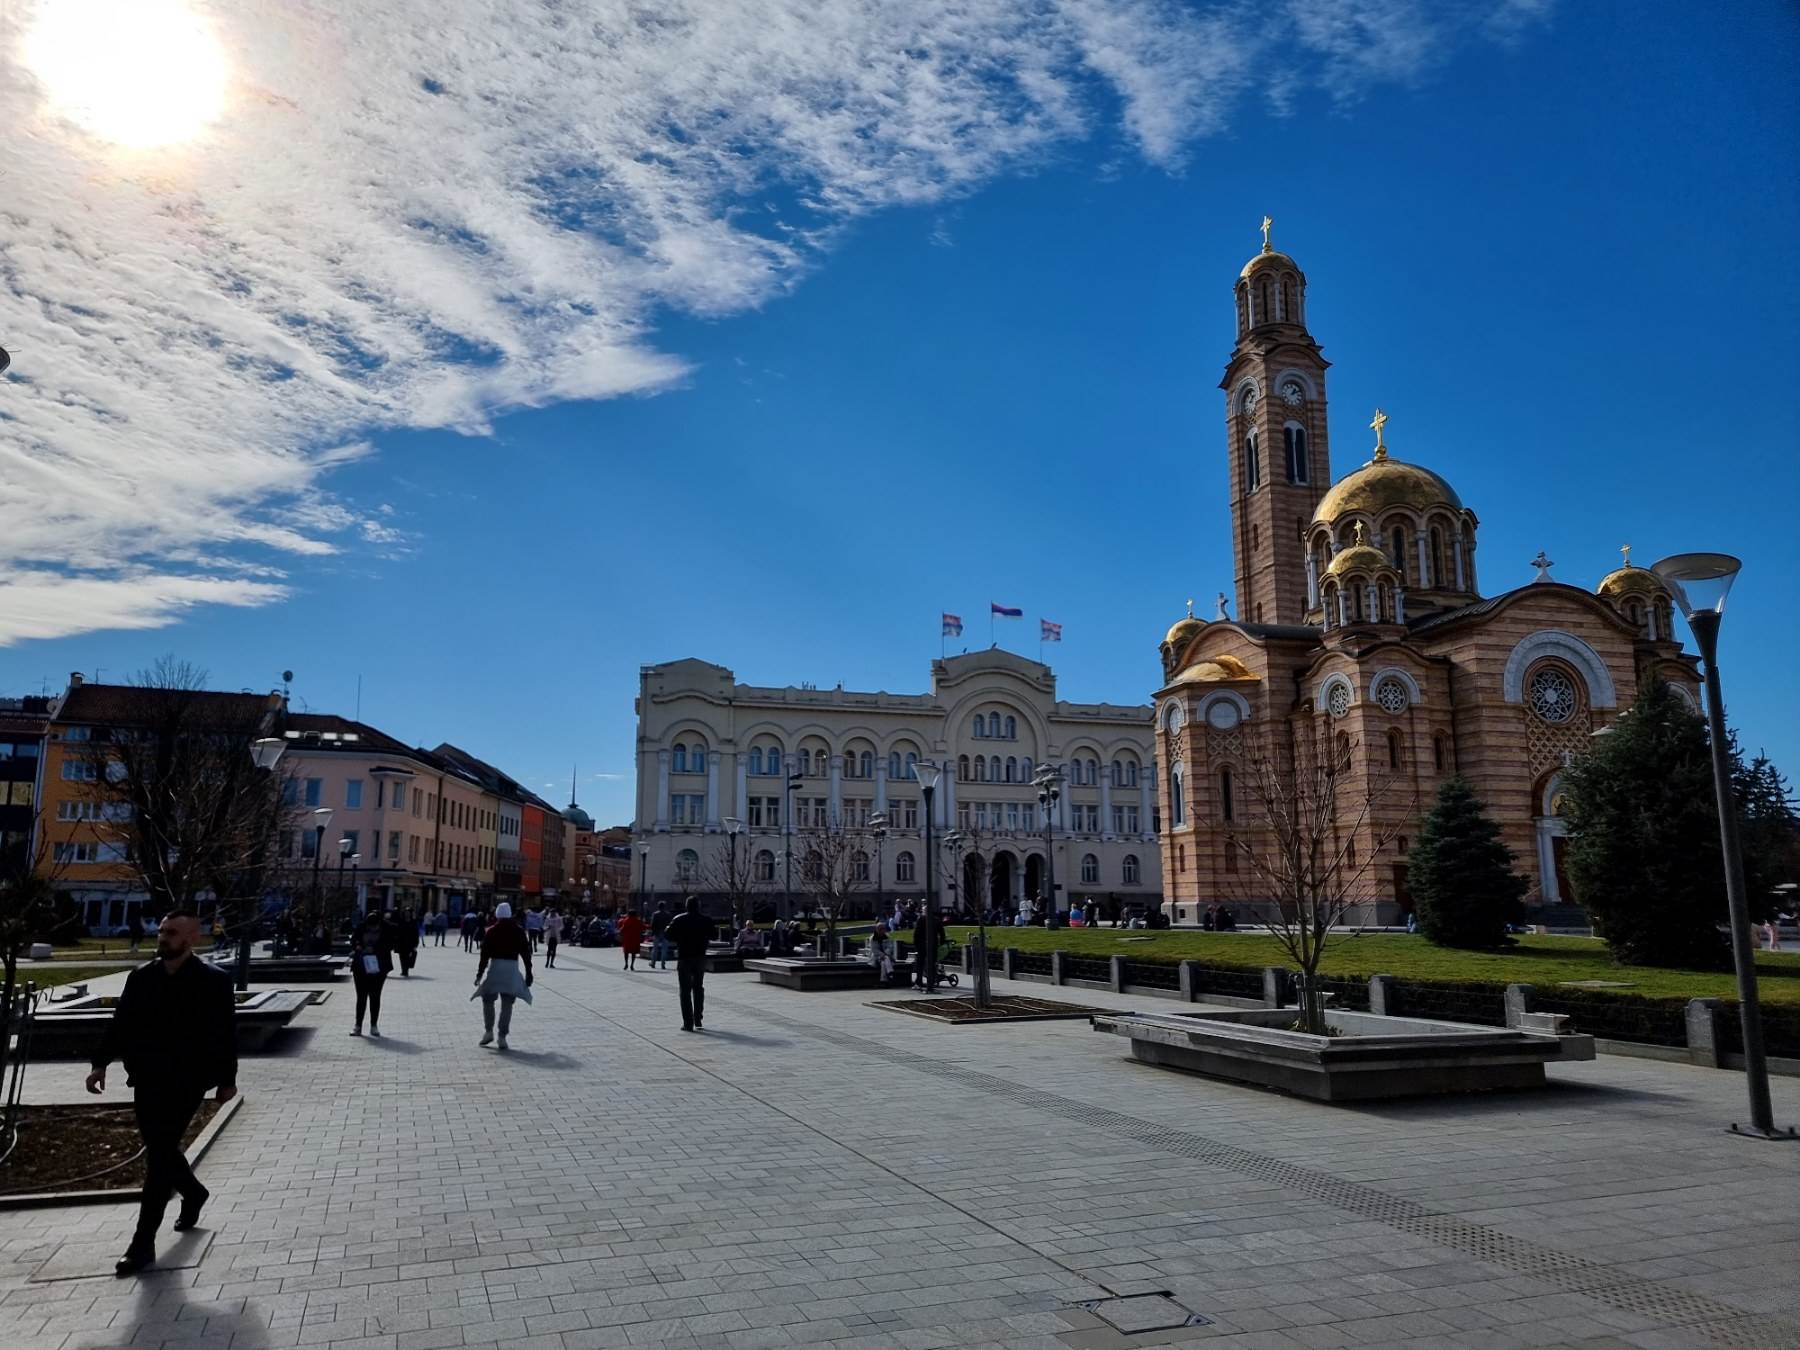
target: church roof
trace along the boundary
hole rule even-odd
[[[1408,629],[1415,633],[1424,632],[1453,623],[1487,614],[1495,609],[1517,591],[1510,591],[1456,608],[1429,614],[1409,622]]]
[[[1259,678],[1239,659],[1226,653],[1199,661],[1188,667],[1175,677],[1171,684],[1226,682],[1244,680],[1255,680]]]
[[[1240,280],[1249,277],[1254,270],[1264,265],[1289,267],[1297,272],[1300,270],[1297,263],[1287,254],[1267,247],[1264,251],[1254,256],[1245,265],[1240,274]]]
[[[1327,576],[1338,576],[1354,570],[1375,571],[1395,571],[1394,564],[1384,552],[1368,544],[1360,543],[1351,547],[1340,550],[1331,560],[1326,569]]]
[[[1656,574],[1648,569],[1628,563],[1605,576],[1596,589],[1599,595],[1609,597],[1629,593],[1653,595],[1664,593],[1666,588]]]
[[[1456,510],[1463,509],[1460,498],[1446,480],[1428,469],[1379,454],[1335,484],[1321,501],[1314,515],[1314,523],[1332,523],[1347,513],[1359,512],[1375,516],[1392,507],[1405,506],[1421,510],[1438,505],[1447,505]]]

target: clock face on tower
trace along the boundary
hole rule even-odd
[[[1291,407],[1298,407],[1304,402],[1305,394],[1304,388],[1299,381],[1290,379],[1281,386],[1281,395],[1285,403]]]

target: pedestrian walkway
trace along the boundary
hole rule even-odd
[[[673,971],[621,972],[617,951],[565,947],[517,1014],[510,1054],[480,1049],[473,954],[426,946],[413,979],[388,981],[381,1041],[351,1039],[348,990],[307,1011],[287,1053],[243,1062],[244,1107],[203,1162],[211,1240],[196,1265],[135,1280],[29,1278],[68,1242],[124,1248],[131,1207],[0,1212],[0,1347],[182,1346],[186,1350],[436,1350],[441,1347],[577,1350],[608,1346],[1030,1347],[1034,1350],[1119,1350],[1132,1346],[1768,1347],[1800,1346],[1800,1146],[1748,1143],[1722,1131],[1742,1109],[1741,1075],[1623,1058],[1553,1068],[1547,1092],[1344,1108],[1316,1104],[1139,1065],[1079,1021],[950,1028],[865,1007],[876,993],[790,993],[736,974],[709,978],[706,1032],[681,1033]],[[81,1065],[34,1066],[28,1100],[81,1100]],[[1776,1081],[1778,1116],[1800,1117],[1800,1082]],[[1127,1008],[1133,1000],[1080,991],[1080,1001]],[[1043,985],[995,986],[1042,997]]]

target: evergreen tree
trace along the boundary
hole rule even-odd
[[[1745,765],[1733,735],[1733,784],[1740,820],[1740,833],[1746,873],[1746,894],[1751,920],[1759,922],[1773,916],[1779,899],[1774,887],[1800,879],[1800,819],[1789,784],[1766,755],[1760,753]]]
[[[1443,785],[1409,855],[1408,886],[1413,896],[1419,931],[1434,944],[1451,947],[1485,949],[1507,945],[1506,925],[1521,917],[1521,904],[1528,883],[1513,871],[1513,854],[1502,841],[1500,829],[1465,780],[1455,776]]]
[[[1651,682],[1613,728],[1563,772],[1563,791],[1570,834],[1566,865],[1575,894],[1620,963],[1720,969],[1730,960],[1727,940],[1720,927],[1727,915],[1722,857],[1706,723],[1660,682]]]

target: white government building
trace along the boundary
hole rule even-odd
[[[837,821],[855,829],[879,813],[888,825],[859,901],[924,895],[922,796],[913,768],[922,759],[946,769],[935,794],[934,831],[939,841],[952,826],[979,839],[980,858],[962,857],[962,894],[984,894],[1007,908],[1044,893],[1044,827],[1032,776],[1046,762],[1063,770],[1064,782],[1052,825],[1057,908],[1091,900],[1133,907],[1160,905],[1162,891],[1155,814],[1151,707],[1060,702],[1050,667],[997,648],[933,661],[929,695],[738,684],[732,670],[694,658],[640,668],[634,882],[661,899],[688,894],[717,895],[725,848],[746,849],[756,887],[774,899],[783,889],[791,830],[796,899],[806,831]],[[742,822],[735,845],[727,842],[726,821]]]

